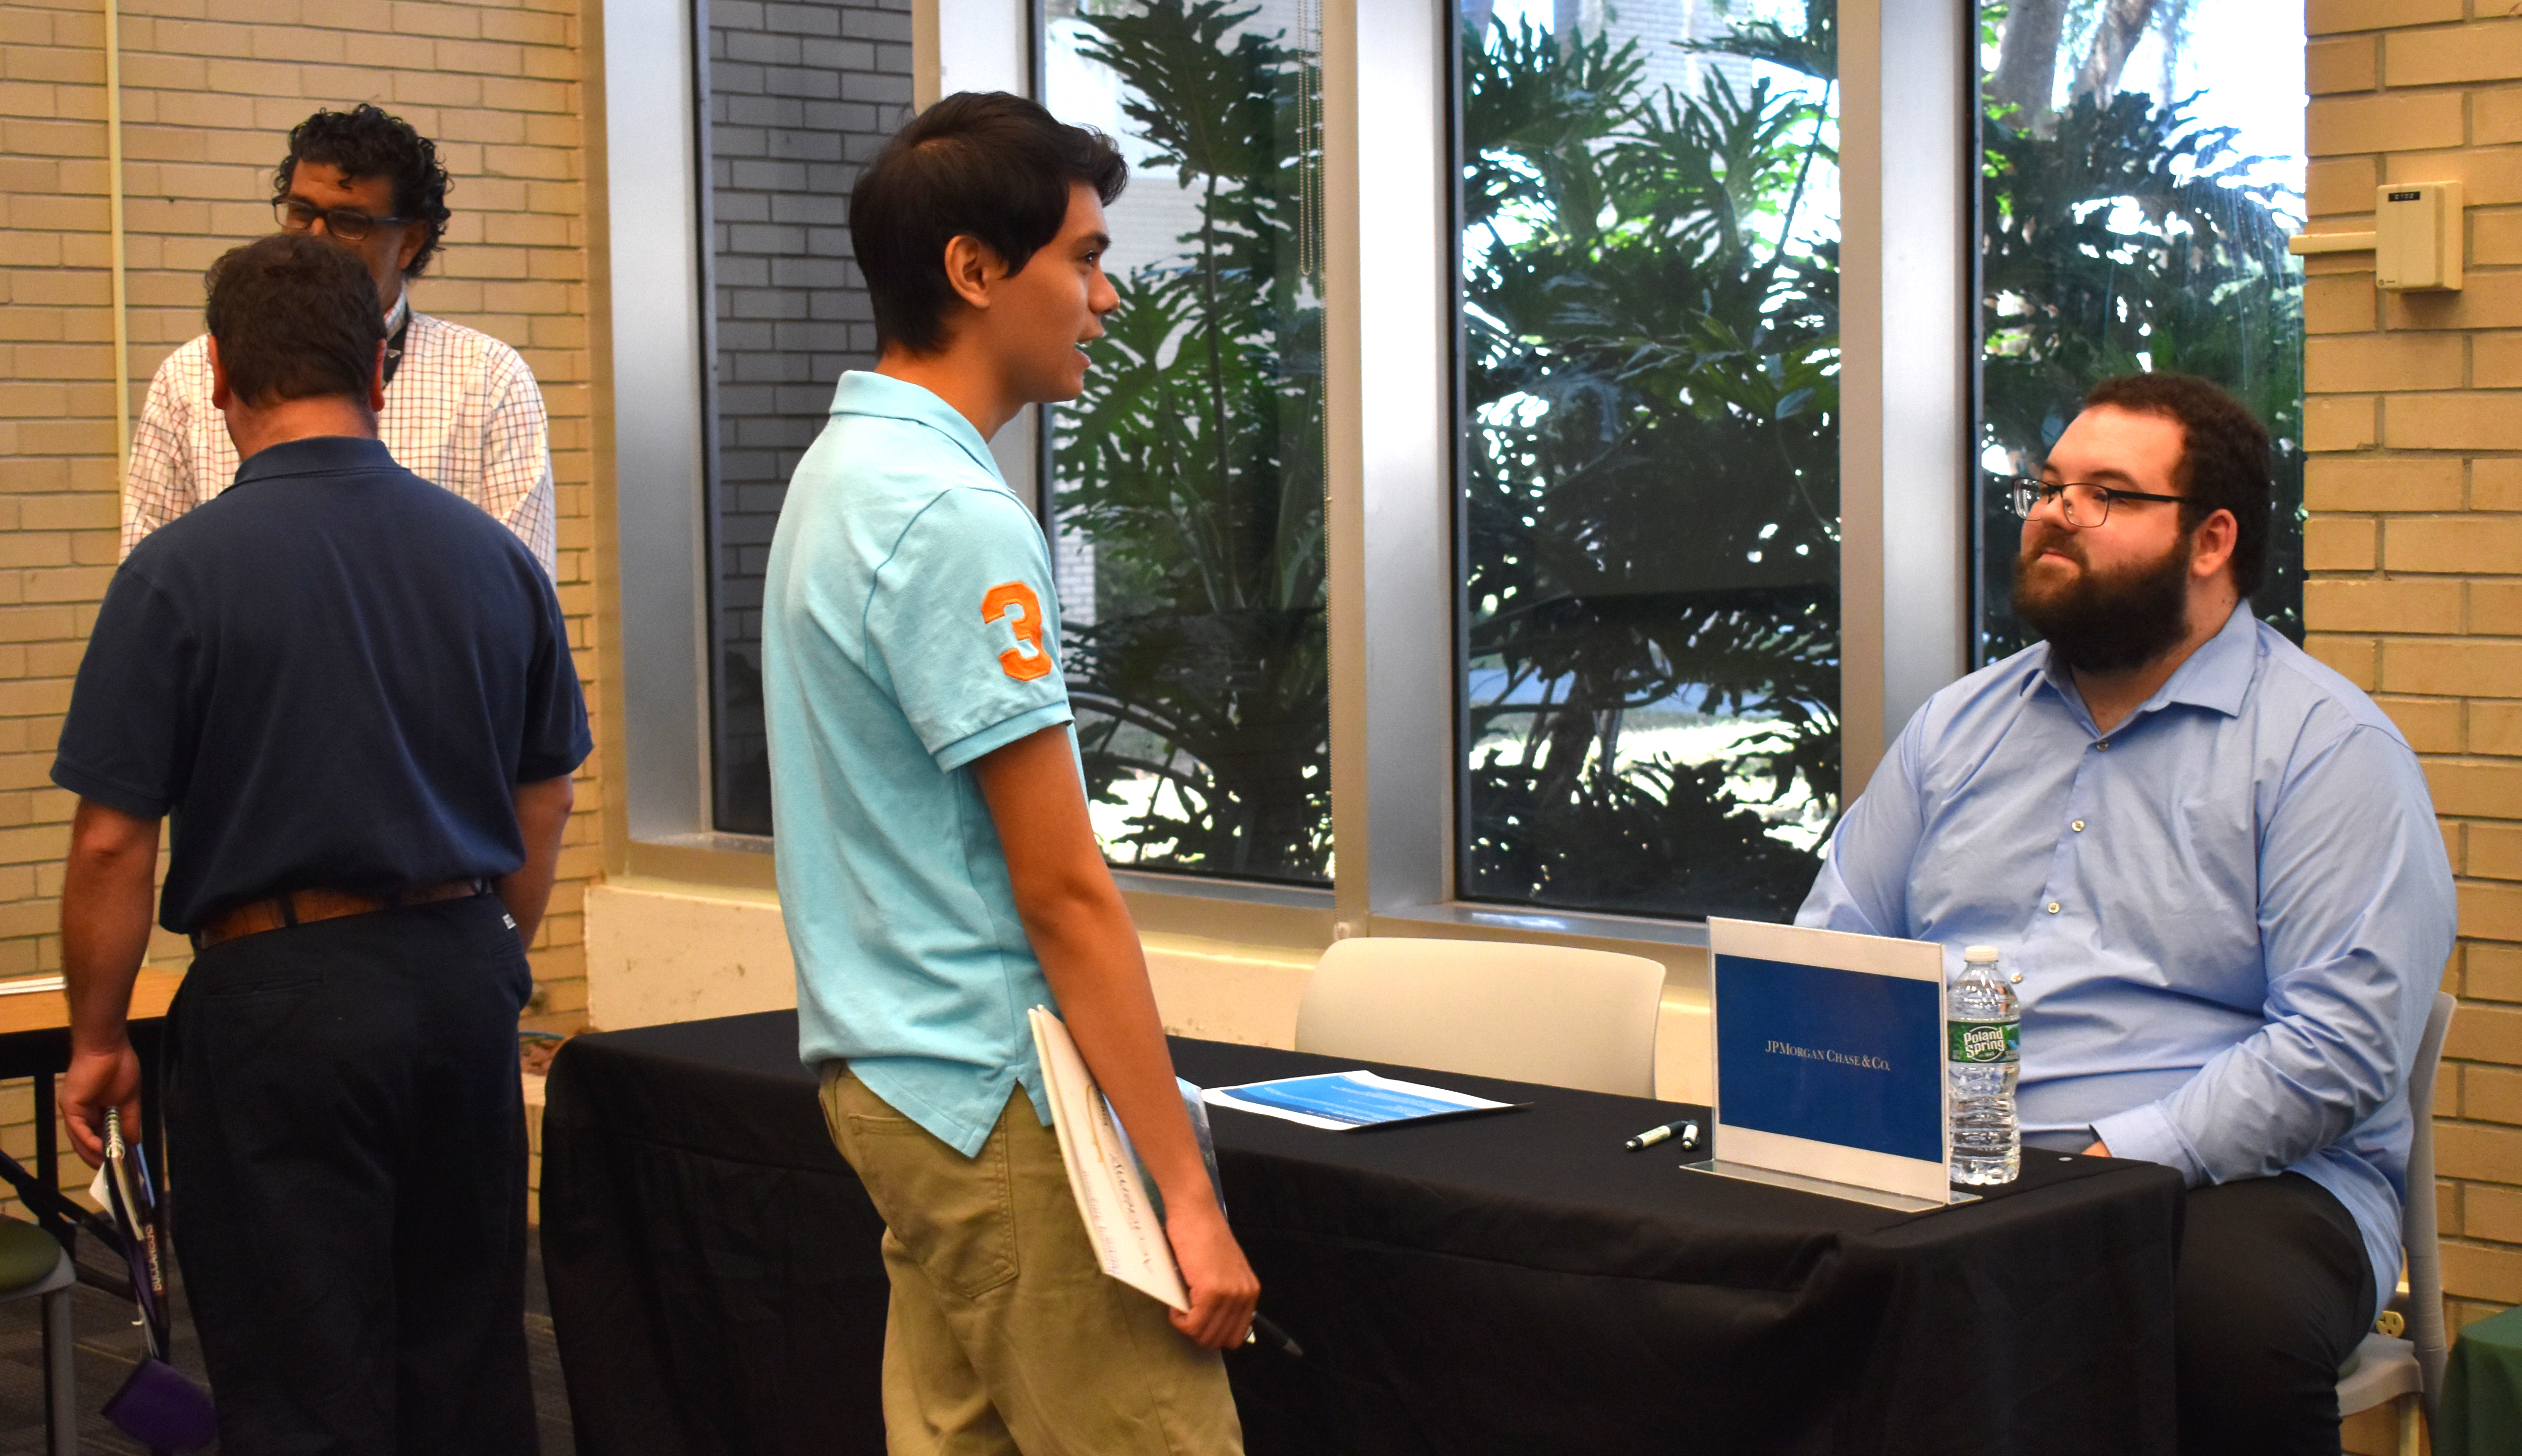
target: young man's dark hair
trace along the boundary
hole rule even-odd
[[[350,395],[365,400],[385,332],[374,281],[357,254],[309,235],[276,234],[228,251],[207,271],[207,323],[232,389],[241,398],[261,408],[299,398]]]
[[[2249,598],[2263,583],[2271,523],[2271,447],[2268,432],[2248,409],[2223,388],[2199,377],[2170,373],[2144,373],[2109,379],[2094,387],[2083,401],[2086,408],[2105,406],[2170,418],[2182,427],[2184,446],[2173,479],[2184,496],[2180,517],[2183,531],[2192,530],[2218,508],[2231,512],[2238,526],[2230,567],[2241,597]]]
[[[383,176],[392,182],[395,216],[427,226],[427,239],[403,271],[408,279],[421,276],[444,237],[451,212],[444,201],[451,182],[434,144],[405,121],[364,102],[346,112],[319,111],[292,129],[288,154],[277,166],[273,177],[274,200],[287,197],[297,164],[303,160],[337,167],[347,181]]]
[[[1088,183],[1108,206],[1127,182],[1127,164],[1109,139],[1092,128],[1061,123],[1037,103],[1004,92],[962,93],[940,100],[900,131],[864,171],[853,190],[849,216],[855,253],[869,291],[881,344],[928,354],[942,345],[951,309],[958,299],[943,267],[946,247],[957,235],[975,238],[1013,274],[1061,231],[1074,183]]]

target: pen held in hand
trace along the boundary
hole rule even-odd
[[[1267,1342],[1292,1357],[1302,1358],[1304,1352],[1301,1346],[1282,1329],[1266,1317],[1256,1312],[1251,1319],[1243,1343],[1249,1345]]]
[[[1638,1152],[1677,1136],[1684,1148],[1695,1146],[1699,1135],[1699,1125],[1695,1119],[1681,1119],[1651,1129],[1627,1140],[1624,1145],[1627,1151]]]

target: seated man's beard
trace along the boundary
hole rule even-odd
[[[2071,669],[2106,673],[2134,669],[2158,659],[2186,636],[2188,573],[2194,543],[2185,535],[2158,562],[2104,575],[2087,566],[2072,583],[2042,592],[2032,587],[2030,572],[2040,552],[2060,543],[2083,566],[2081,548],[2050,531],[2018,556],[2011,603],[2015,614],[2047,641],[2053,655]]]

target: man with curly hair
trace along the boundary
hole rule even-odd
[[[407,293],[444,242],[450,180],[434,144],[401,119],[364,103],[345,112],[319,111],[296,127],[273,177],[272,206],[281,231],[324,238],[356,253],[372,276],[387,316],[386,403],[378,419],[380,436],[397,463],[480,506],[517,534],[549,575],[556,566],[555,507],[545,409],[533,374],[514,349],[485,334],[414,311]],[[122,509],[120,547],[124,557],[150,532],[228,488],[240,465],[220,411],[213,404],[207,334],[182,345],[160,366],[134,432]]]

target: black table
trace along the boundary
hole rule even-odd
[[[1378,1067],[1478,1095],[1535,1104],[1527,1111],[1408,1128],[1335,1134],[1235,1112],[1213,1114],[1233,1225],[1264,1283],[1264,1308],[1306,1346],[1305,1359],[1250,1348],[1228,1356],[1251,1456],[1535,1456],[1565,1452],[2171,1452],[2171,1299],[2182,1200],[2176,1175],[2150,1164],[2029,1153],[2023,1180],[1985,1202],[1916,1215],[1683,1170],[1669,1149],[1625,1154],[1624,1138],[1688,1110],[1647,1100]],[[582,1450],[591,1456],[882,1452],[877,1379],[886,1293],[874,1211],[824,1133],[811,1074],[797,1065],[791,1012],[577,1037],[555,1059],[548,1085],[540,1202],[545,1271]],[[1176,1039],[1177,1068],[1210,1086],[1360,1065],[1270,1049]]]

